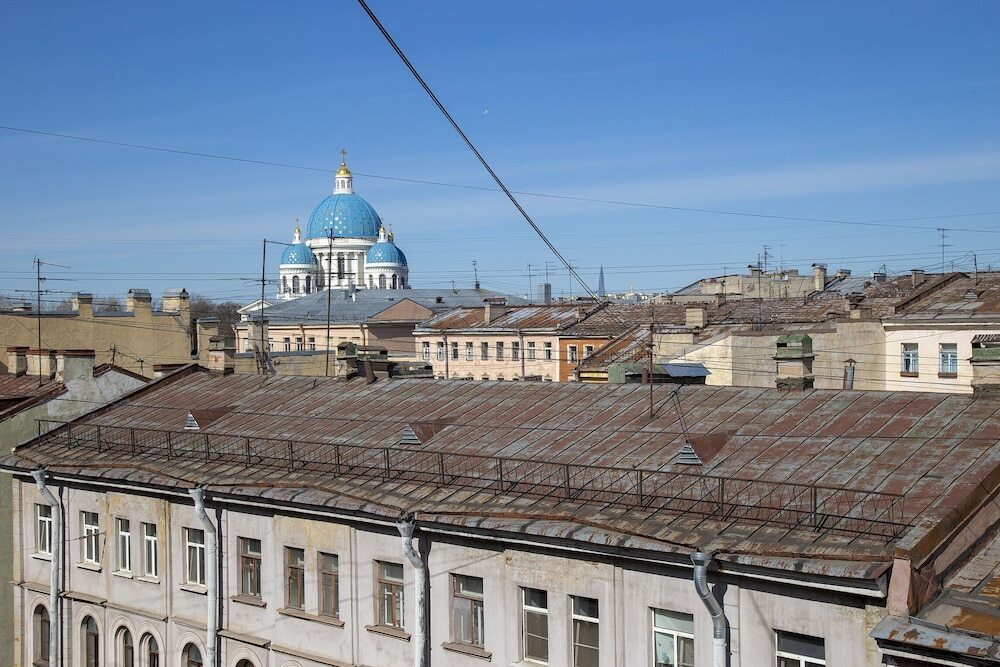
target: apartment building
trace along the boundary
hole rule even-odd
[[[646,387],[393,380],[341,382],[319,378],[219,376],[191,367],[28,443],[0,462],[14,477],[16,664],[330,667],[420,665],[695,666],[938,664],[919,654],[919,642],[895,636],[889,624],[932,623],[942,581],[960,594],[954,573],[977,558],[996,525],[998,443],[989,436],[1000,424],[1000,403],[961,395],[655,386],[652,416]],[[953,654],[949,664],[995,664],[995,654]],[[957,617],[949,632],[970,637]]]

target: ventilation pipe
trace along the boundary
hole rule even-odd
[[[62,528],[62,514],[61,505],[46,485],[44,468],[32,472],[39,491],[43,499],[52,509],[52,533],[50,541],[51,545],[50,580],[49,603],[48,611],[49,617],[49,653],[48,664],[54,667],[58,665],[60,629],[58,609],[59,591],[59,567],[62,560],[63,541]]]
[[[856,361],[849,357],[844,363],[843,389],[852,390],[854,387]]]
[[[416,626],[414,636],[415,667],[427,667],[427,627],[426,570],[420,555],[413,545],[413,534],[415,527],[415,521],[410,517],[399,519],[396,525],[402,539],[403,552],[413,568],[415,573],[414,584],[416,595]]]
[[[218,667],[217,649],[218,609],[219,602],[218,593],[218,572],[217,535],[215,526],[205,511],[203,487],[197,487],[188,491],[194,501],[196,515],[202,524],[205,535],[206,559],[207,615],[207,633],[206,637],[207,663],[208,667]]]
[[[713,627],[713,667],[727,667],[727,646],[726,639],[728,623],[723,610],[709,588],[707,580],[708,567],[712,559],[712,555],[697,551],[690,556],[694,565],[693,580],[696,592],[708,610],[712,619]]]

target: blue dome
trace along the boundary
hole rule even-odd
[[[297,243],[287,246],[281,257],[281,264],[299,265],[314,264],[316,260],[310,248],[304,243]]]
[[[385,241],[381,241],[372,246],[367,253],[366,262],[369,264],[397,264],[407,266],[407,261],[403,252],[392,243]]]
[[[307,227],[307,239],[327,238],[328,234],[327,230],[332,229],[334,237],[375,238],[382,223],[377,213],[367,201],[358,195],[345,193],[331,195],[319,203],[311,215]]]

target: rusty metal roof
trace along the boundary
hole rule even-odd
[[[654,386],[655,417],[647,416],[649,386],[395,380],[372,383],[305,377],[217,376],[191,368],[17,449],[3,466],[23,470],[43,465],[58,473],[175,487],[207,483],[214,493],[312,505],[386,517],[414,511],[421,520],[550,540],[576,540],[608,548],[677,554],[696,546],[718,552],[721,560],[830,576],[870,579],[884,572],[896,551],[925,551],[932,527],[962,511],[1000,465],[1000,402],[966,395],[814,390],[792,393],[766,389],[704,386]],[[674,462],[685,442],[709,435],[724,442],[698,474]],[[431,425],[432,435],[415,451],[399,444],[405,425]],[[216,418],[197,432],[184,432],[187,413],[212,410]]]
[[[962,273],[950,274],[944,279],[936,281],[925,289],[898,303],[896,307],[896,316],[892,319],[963,319],[972,320],[988,318],[994,321],[1000,314],[1000,273],[990,272],[975,276]]]
[[[0,400],[7,400],[17,398],[30,398],[50,391],[54,385],[62,386],[49,378],[44,378],[41,384],[38,376],[22,375],[16,376],[12,374],[5,373],[0,375]]]

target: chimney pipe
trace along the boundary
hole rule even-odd
[[[712,594],[707,581],[707,571],[712,559],[712,555],[697,551],[690,556],[694,565],[693,582],[697,594],[709,612],[713,625],[713,667],[726,667],[727,659],[727,627],[728,623],[722,607]]]
[[[844,363],[843,389],[850,390],[854,388],[855,371],[856,361],[850,358],[848,358]]]
[[[916,288],[917,287],[925,282],[926,278],[925,273],[923,269],[912,269],[911,272],[912,287]]]

